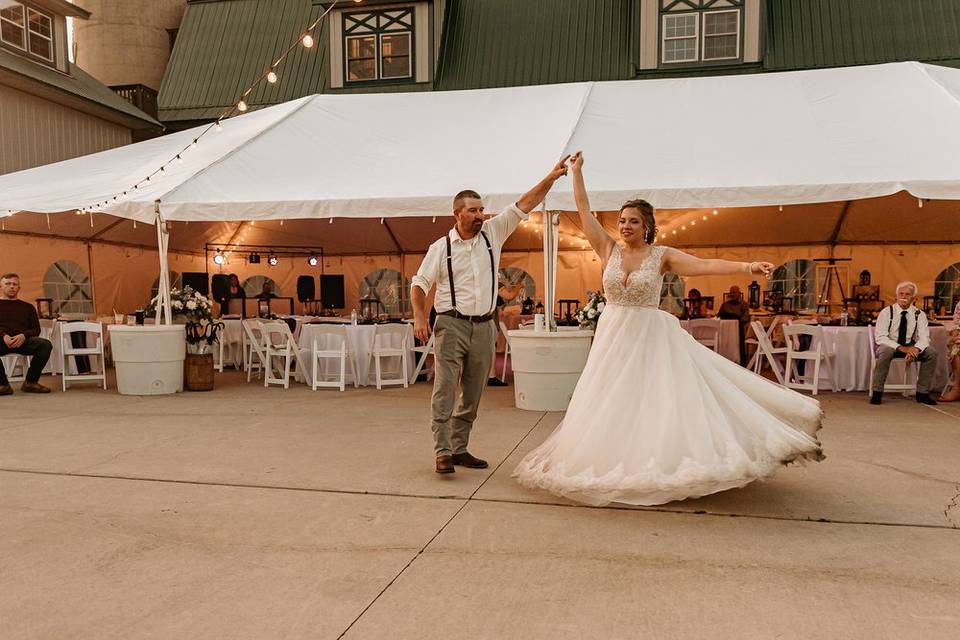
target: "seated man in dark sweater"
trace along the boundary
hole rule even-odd
[[[52,349],[52,342],[40,337],[40,326],[37,312],[31,304],[18,299],[20,288],[20,280],[18,274],[8,273],[0,276],[0,339],[0,356],[15,353],[33,357],[20,390],[30,393],[49,393],[50,389],[38,383],[42,371],[48,362]],[[0,360],[0,396],[11,395],[13,391],[9,384],[2,362]]]

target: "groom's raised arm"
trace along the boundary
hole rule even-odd
[[[557,163],[547,176],[519,198],[515,204],[506,208],[499,214],[487,221],[486,225],[495,235],[501,245],[516,228],[521,221],[526,219],[531,211],[542,202],[558,178],[567,174],[567,161],[570,156],[566,155]]]

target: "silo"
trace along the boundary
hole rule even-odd
[[[73,20],[76,64],[108,86],[142,84],[158,92],[170,55],[173,36],[181,21],[187,4],[187,0],[76,0],[76,4],[91,12],[91,20]]]

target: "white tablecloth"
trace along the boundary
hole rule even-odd
[[[821,364],[819,388],[846,391],[867,391],[870,378],[870,344],[868,327],[857,327],[823,326],[825,349],[835,354],[832,360],[828,359]],[[946,344],[951,327],[943,326],[930,327],[931,345],[938,352],[937,363],[931,391],[939,393],[948,380],[949,369]],[[895,362],[890,371],[890,380],[898,382],[902,379],[901,366]]]
[[[363,386],[375,384],[374,370],[371,361],[371,356],[376,325],[345,325],[349,350],[359,379],[359,384]],[[316,325],[303,324],[298,340],[302,360],[307,368],[308,373],[312,371],[312,346],[314,335],[319,335]],[[317,363],[318,371],[328,379],[339,373],[339,362],[325,357]],[[395,378],[400,365],[400,357],[387,357],[382,360],[382,370],[385,378]],[[336,349],[338,347],[326,336],[319,336],[317,345],[320,350]],[[381,345],[397,348],[401,346],[401,338],[396,335],[381,339]],[[408,379],[412,375],[415,364],[415,354],[409,351],[406,375]],[[407,345],[412,348],[414,344],[412,325],[404,323]],[[353,383],[348,366],[347,379],[349,385]],[[298,381],[307,382],[306,377],[298,374]]]
[[[244,358],[243,354],[246,347],[246,337],[242,325],[242,319],[236,318],[222,318],[218,320],[224,324],[224,329],[221,335],[224,348],[224,363],[233,366],[238,369],[242,367]],[[293,332],[294,338],[298,340],[302,328],[306,323],[321,320],[337,320],[335,319],[323,319],[310,316],[288,316],[296,320],[296,326]]]
[[[721,319],[719,354],[736,363],[740,364],[739,321],[731,319]],[[696,338],[707,337],[712,331],[713,319],[696,319],[681,321],[682,326]]]

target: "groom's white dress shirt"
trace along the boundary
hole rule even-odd
[[[452,262],[456,292],[457,311],[467,316],[482,316],[494,311],[497,286],[494,280],[498,271],[502,246],[521,221],[530,217],[513,204],[504,209],[501,213],[485,221],[482,229],[488,238],[494,254],[494,268],[492,269],[487,245],[480,233],[470,239],[462,239],[455,225],[449,232],[431,245],[417,273],[412,279],[412,287],[418,287],[427,295],[433,285],[437,285],[434,307],[439,314],[453,309],[447,266],[446,236],[450,238]]]

